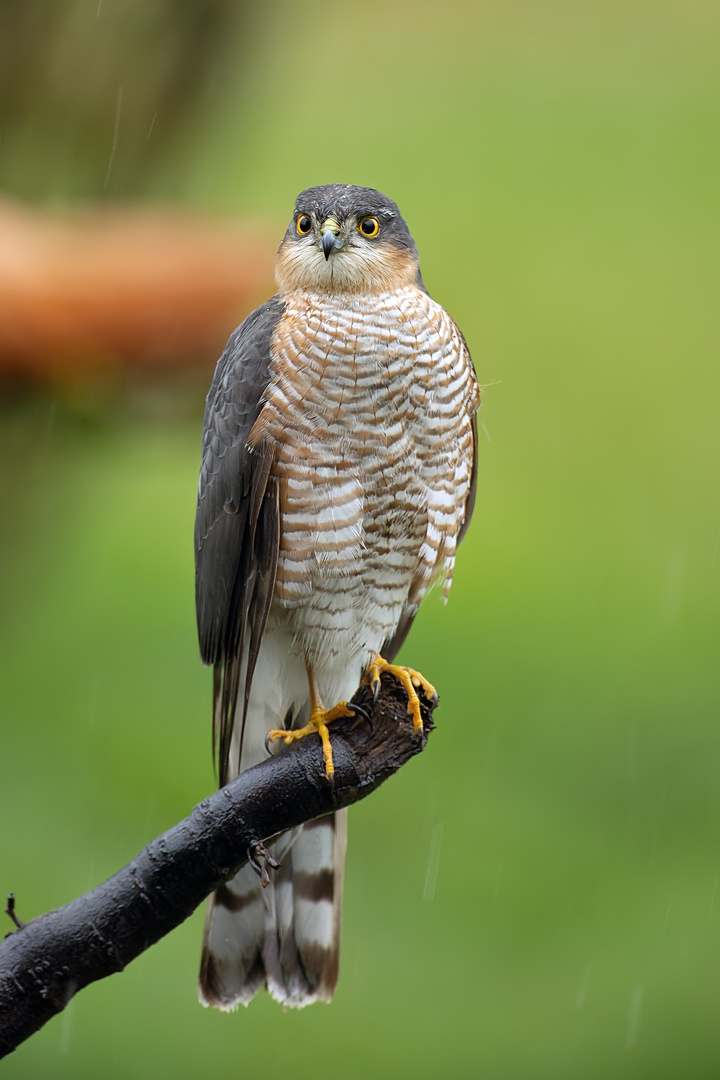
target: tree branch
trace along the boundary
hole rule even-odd
[[[361,687],[352,700],[363,708],[369,720],[360,715],[332,722],[331,731],[335,769],[334,785],[326,780],[319,738],[308,737],[245,773],[195,807],[190,816],[147,845],[130,863],[101,885],[63,907],[33,919],[0,942],[0,1057],[5,1056],[65,1007],[79,989],[120,969],[186,919],[209,893],[263,851],[259,843],[313,818],[350,805],[372,792],[425,745],[432,722],[432,705],[420,699],[426,733],[415,736],[404,690],[394,678],[384,678],[376,704],[367,686]]]

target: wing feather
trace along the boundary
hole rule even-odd
[[[279,544],[279,515],[277,485],[271,474],[271,452],[263,446],[249,447],[247,439],[260,412],[270,376],[271,342],[285,304],[276,296],[255,310],[232,335],[218,363],[206,403],[195,531],[197,621],[202,662],[214,665],[213,693],[214,697],[213,743],[221,786],[229,777],[229,754],[241,682],[244,647],[249,631],[249,648],[243,695],[243,725],[256,660],[266,623],[274,586]]]

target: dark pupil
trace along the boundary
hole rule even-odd
[[[363,222],[361,226],[363,232],[368,235],[372,234],[375,230],[375,222],[369,219]]]
[[[302,232],[306,232],[309,231],[310,225],[310,219],[306,216],[302,216],[299,221],[299,227]]]

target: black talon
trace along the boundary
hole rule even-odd
[[[365,710],[363,707],[353,702],[350,707],[352,708],[354,713],[358,714],[370,725],[371,732],[374,731],[371,717]],[[350,729],[352,732],[357,727],[360,720],[359,716],[355,723],[354,723]]]
[[[380,679],[375,679],[372,683],[373,699],[373,703],[376,704],[380,689]]]

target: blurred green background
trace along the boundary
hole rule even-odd
[[[55,5],[35,3],[29,32],[13,3],[4,5],[29,57],[26,76],[73,71],[66,101],[36,80],[11,128],[2,184],[12,194],[59,207],[82,198],[168,201],[270,222],[279,241],[300,188],[333,180],[376,186],[398,201],[418,243],[426,285],[464,329],[483,385],[479,498],[447,608],[431,596],[402,654],[438,685],[442,701],[429,751],[351,813],[341,977],[334,1003],[286,1015],[265,996],[233,1016],[201,1009],[195,995],[202,912],[120,974],[92,987],[3,1064],[7,1078],[275,1076],[559,1078],[594,1077],[710,1078],[720,1076],[720,463],[718,431],[718,193],[720,189],[718,8],[701,0],[346,4],[304,0],[222,12],[222,3],[188,5],[213,20],[186,91],[163,98],[152,79],[173,54],[179,7],[92,0],[73,4],[63,33],[46,22]],[[196,379],[3,394],[2,422],[0,892],[14,891],[23,919],[65,902],[109,875],[212,789],[208,674],[198,661],[193,612],[192,527],[203,400],[216,357],[208,356]],[[142,156],[148,116],[174,110],[162,148]],[[117,86],[129,111],[116,132]],[[91,106],[105,117],[97,130],[82,112]],[[31,44],[44,26],[41,60]]]

